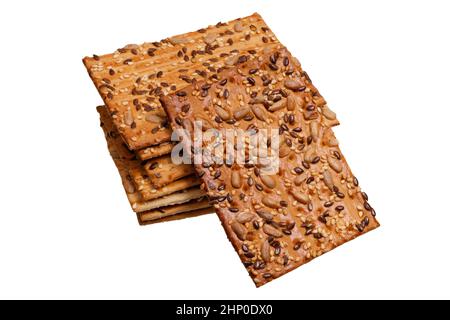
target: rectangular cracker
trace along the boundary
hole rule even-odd
[[[170,142],[166,142],[158,145],[147,147],[136,151],[136,154],[139,158],[141,161],[147,160],[165,155],[170,154],[173,147],[173,144]]]
[[[171,156],[168,155],[153,159],[145,163],[144,169],[154,187],[156,188],[160,188],[172,182],[187,176],[194,174],[194,169],[191,165],[187,164],[176,164],[172,163]]]
[[[145,221],[139,220],[139,224],[142,225],[148,225],[156,223],[180,220],[187,218],[191,218],[196,217],[201,215],[210,214],[214,212],[213,207],[191,211],[179,213],[178,214],[172,215],[155,220],[151,220]]]
[[[155,199],[148,201],[143,201],[139,198],[135,198],[136,194],[128,195],[129,200],[132,204],[132,207],[135,212],[142,212],[151,210],[166,206],[185,203],[195,199],[203,198],[205,196],[205,192],[199,188],[193,188],[184,190],[174,193]]]
[[[286,49],[280,49],[243,63],[237,68],[218,73],[218,80],[206,82],[210,87],[207,95],[198,94],[205,83],[201,82],[184,89],[180,92],[161,98],[174,130],[185,128],[192,134],[182,136],[184,143],[188,144],[188,137],[192,135],[193,120],[207,119],[214,128],[227,129],[237,128],[258,130],[264,128],[272,128],[280,138],[280,168],[277,174],[269,175],[261,173],[264,165],[213,165],[206,168],[196,163],[195,168],[202,180],[202,187],[207,193],[214,205],[228,237],[256,285],[260,286],[362,234],[378,227],[373,208],[369,205],[367,195],[361,191],[358,180],[354,176],[340,150],[331,128],[338,123],[335,116],[299,64]],[[203,147],[211,147],[205,141]],[[242,113],[248,115],[241,120]]]
[[[196,199],[186,203],[163,207],[144,212],[138,213],[138,217],[140,224],[147,224],[151,222],[156,220],[161,221],[166,218],[171,217],[185,213],[190,213],[194,215],[198,213],[197,211],[212,213],[213,211],[211,204],[205,199]]]
[[[279,46],[279,42],[260,16],[256,13],[250,16],[191,32],[165,39],[159,42],[145,43],[141,45],[128,45],[110,54],[99,56],[85,57],[83,61],[92,80],[104,101],[115,124],[130,150],[136,150],[169,141],[171,133],[165,113],[159,102],[159,97],[184,87],[196,81],[214,77],[216,71],[227,68],[264,50]]]
[[[133,182],[130,175],[130,171],[135,170],[141,170],[139,162],[132,158],[128,149],[121,143],[121,139],[117,134],[104,106],[96,108],[100,115],[102,128],[104,131],[110,153],[117,167],[130,204],[135,212],[143,212],[155,209],[161,207],[180,204],[188,202],[194,199],[203,198],[204,192],[197,188],[190,188],[199,184],[195,178],[191,178],[176,182],[162,189],[158,190],[147,200],[143,199],[141,194]],[[155,194],[159,195],[156,198]]]
[[[199,179],[194,175],[188,176],[175,181],[161,187],[157,188],[151,183],[151,181],[142,168],[139,167],[129,170],[129,175],[134,184],[141,195],[142,200],[146,201],[155,199],[176,192],[193,187],[198,186],[200,183]]]

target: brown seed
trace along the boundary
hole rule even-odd
[[[303,169],[299,167],[295,167],[294,170],[295,173],[297,174],[301,174],[305,171]]]
[[[286,79],[284,83],[284,85],[287,89],[295,91],[300,90],[303,88],[304,88],[304,83],[299,80],[290,79]]]
[[[184,104],[186,105],[183,105],[181,109],[183,111],[181,112],[187,113],[190,109],[190,105],[188,104]]]
[[[243,241],[246,239],[247,233],[247,229],[241,223],[234,221],[231,225],[231,227],[234,232],[238,238],[242,241]]]
[[[242,119],[249,114],[250,110],[250,108],[248,107],[242,107],[235,111],[233,115],[236,120],[240,120]]]
[[[334,203],[330,201],[326,201],[324,204],[324,207],[328,207],[327,208],[332,206],[333,204]]]
[[[371,210],[371,208],[370,204],[366,201],[365,203],[364,201],[364,208],[369,211]]]
[[[263,229],[264,232],[268,235],[272,236],[276,238],[282,237],[283,233],[282,232],[271,225],[267,224],[264,224]]]
[[[228,111],[221,107],[217,105],[214,106],[215,110],[218,116],[224,121],[230,120],[231,118],[229,111]]]
[[[355,177],[353,177],[353,182],[354,186],[357,186],[355,187],[359,186],[359,182],[357,178]]]
[[[240,188],[241,188],[242,184],[240,174],[240,172],[236,170],[233,170],[231,174],[231,183],[233,187],[237,189]]]
[[[267,221],[271,221],[273,219],[273,215],[269,212],[263,209],[260,209],[256,210],[256,213],[262,218]]]
[[[340,173],[342,170],[342,165],[340,161],[333,157],[329,156],[327,158],[329,164],[332,169],[338,173]]]
[[[242,224],[252,221],[255,217],[253,214],[246,212],[241,212],[243,213],[239,213],[236,217],[236,221]]]
[[[252,106],[251,104],[251,108],[254,114],[258,119],[262,121],[266,121],[266,115],[264,110],[257,105],[253,104]]]
[[[303,193],[299,191],[291,190],[290,192],[294,199],[303,204],[306,204],[310,202],[310,200],[307,194]]]
[[[344,206],[340,205],[339,205],[335,207],[335,210],[338,212],[342,212],[340,211],[344,210]]]
[[[309,184],[313,182],[314,181],[314,177],[310,176],[312,177],[308,177],[307,181],[306,179],[306,184]]]
[[[333,189],[334,184],[333,179],[329,171],[328,170],[324,170],[323,175],[323,179],[326,186],[331,190]]]
[[[282,99],[275,103],[267,109],[270,110],[268,111],[274,112],[285,108],[286,106],[286,100],[284,100]]]
[[[265,175],[261,175],[260,178],[264,185],[269,188],[272,189],[276,187],[276,183],[275,179],[271,176]]]
[[[263,186],[257,183],[255,183],[255,188],[259,191],[263,191],[264,190]]]
[[[280,208],[280,199],[271,196],[267,196],[262,198],[262,203],[266,206],[270,208],[271,208],[275,209]]]
[[[267,240],[263,242],[261,246],[261,255],[263,259],[266,263],[270,262],[270,257],[271,259],[270,252],[270,245],[268,241]]]

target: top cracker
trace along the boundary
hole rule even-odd
[[[158,42],[145,43],[141,45],[128,45],[110,54],[99,56],[85,57],[83,61],[113,120],[123,139],[131,150],[136,150],[170,140],[171,131],[164,111],[159,101],[160,97],[181,89],[199,80],[212,80],[217,76],[217,72],[248,60],[250,56],[258,55],[262,50],[268,50],[281,45],[258,13],[250,16],[191,32],[165,39]]]
[[[201,186],[207,193],[231,242],[256,285],[260,286],[365,233],[378,227],[375,211],[368,202],[368,196],[361,189],[342,153],[332,130],[339,122],[298,61],[285,48],[266,53],[217,75],[220,80],[195,83],[179,92],[162,97],[162,103],[168,115],[173,129],[179,129],[186,152],[192,156],[206,154],[225,144],[227,150],[242,154],[246,162],[208,162],[208,157],[202,162],[193,163],[202,182]],[[257,149],[251,142],[250,136],[254,136],[268,128],[274,135],[260,141],[270,149],[267,154],[278,154],[279,164],[277,172],[267,173],[266,168],[271,166],[274,161],[263,155],[260,162],[249,161]],[[239,142],[233,139],[230,148],[227,142],[228,130],[237,134],[236,128],[250,134]],[[203,136],[194,132],[196,122],[201,122],[205,131],[216,129],[219,133]],[[278,152],[274,143],[276,139],[280,141]],[[190,145],[199,141],[201,146]],[[239,145],[246,147],[239,150]]]

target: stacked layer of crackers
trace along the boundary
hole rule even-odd
[[[84,58],[84,63],[105,104],[98,110],[110,153],[117,167],[130,203],[141,224],[190,217],[215,211],[229,239],[256,286],[260,286],[379,226],[375,212],[343,155],[332,129],[339,121],[298,61],[278,40],[257,13],[247,17],[155,42],[126,46],[111,54]],[[274,139],[260,141],[279,159],[277,172],[267,171],[273,164],[267,156],[257,163],[248,160],[255,149],[240,151],[245,159],[244,163],[179,163],[174,161],[179,149],[172,128],[180,131],[182,150],[191,161],[198,150],[191,145],[199,139],[203,150],[212,150],[224,140],[221,134],[204,141],[194,135],[194,123],[202,122],[204,129],[244,131],[251,135],[267,130],[275,134]],[[230,150],[238,149],[238,142],[234,142]]]
[[[205,193],[199,189],[200,180],[195,175],[193,167],[186,164],[176,165],[171,162],[171,152],[173,145],[171,138],[172,131],[168,124],[167,117],[159,101],[162,96],[175,92],[198,81],[206,80],[215,75],[218,70],[233,66],[242,54],[250,53],[257,54],[280,46],[278,40],[258,14],[254,14],[248,17],[214,25],[206,28],[154,42],[137,45],[127,45],[111,54],[83,58],[83,61],[93,82],[104,101],[104,106],[97,107],[110,153],[121,176],[123,185],[132,208],[137,214],[139,222],[143,224],[182,218],[213,212],[205,197]]]

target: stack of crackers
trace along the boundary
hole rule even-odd
[[[332,129],[339,124],[337,118],[298,61],[279,42],[258,14],[156,42],[127,46],[111,54],[83,59],[87,69],[106,105],[98,108],[110,153],[118,169],[133,210],[137,212],[141,224],[193,216],[214,210],[218,214],[228,238],[255,284],[260,286],[379,226],[375,212],[344,157]],[[174,143],[171,138],[172,128],[181,132],[181,141],[188,158],[194,158],[199,150],[192,148],[194,124],[199,121],[216,130],[241,130],[253,135],[261,131],[275,132],[279,144],[270,139],[262,141],[272,155],[276,153],[279,165],[276,172],[265,170],[274,164],[270,161],[252,162],[247,158],[246,149],[239,151],[236,141],[232,149],[242,152],[246,163],[216,163],[174,164],[170,153]],[[201,150],[213,150],[226,139],[218,135],[201,142]]]
[[[170,154],[173,146],[171,139],[172,131],[168,124],[167,116],[159,101],[162,96],[175,92],[198,81],[213,80],[217,72],[234,65],[243,54],[258,55],[264,50],[269,50],[280,45],[277,39],[257,13],[251,16],[226,23],[220,23],[206,28],[154,42],[137,45],[128,45],[110,54],[83,58],[83,61],[94,84],[103,99],[105,105],[97,108],[108,144],[108,148],[122,178],[122,182],[133,210],[137,213],[139,223],[145,224],[199,215],[213,211],[205,198],[205,193],[199,189],[200,182],[194,173],[194,167],[185,164],[177,165],[172,163]]]

